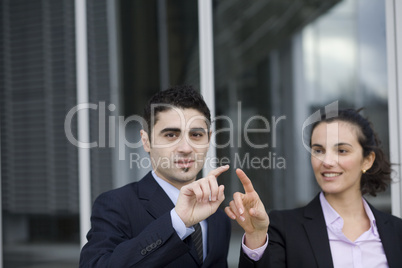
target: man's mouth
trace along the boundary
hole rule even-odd
[[[175,161],[175,165],[179,168],[185,169],[189,169],[194,164],[194,160],[190,159],[186,159],[182,160],[177,160]]]

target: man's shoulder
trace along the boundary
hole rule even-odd
[[[136,186],[139,182],[133,182],[114,189],[112,189],[104,192],[97,196],[97,197],[94,202],[94,206],[96,204],[106,204],[110,205],[117,204],[126,204],[128,199],[136,199],[137,195]]]
[[[109,190],[104,192],[100,194],[98,198],[113,197],[122,197],[129,196],[133,197],[137,196],[139,190],[137,189],[143,185],[146,187],[146,184],[151,183],[150,179],[152,179],[152,177],[151,173],[148,173],[148,174],[138,181],[129,183],[114,189]]]
[[[104,192],[102,195],[120,195],[126,192],[130,192],[136,189],[138,186],[139,181],[135,182],[132,182],[122,186]]]

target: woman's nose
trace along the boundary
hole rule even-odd
[[[338,161],[338,154],[333,153],[329,152],[326,152],[322,161],[323,161],[323,165],[326,166],[334,166]]]

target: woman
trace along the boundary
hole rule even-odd
[[[264,207],[247,176],[240,170],[236,170],[245,190],[245,194],[235,193],[234,198],[225,210],[228,216],[238,222],[245,231],[239,267],[303,267],[307,268],[320,267],[376,267],[402,267],[402,220],[379,211],[366,202],[362,195],[367,194],[375,196],[377,192],[385,190],[390,180],[390,165],[379,145],[379,141],[371,126],[370,122],[364,118],[356,110],[341,110],[336,117],[323,118],[313,125],[310,139],[311,155],[311,162],[315,177],[322,191],[306,207],[284,211],[272,211],[268,217]],[[245,251],[252,252],[253,260],[245,256]]]

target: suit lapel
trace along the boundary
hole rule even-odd
[[[155,180],[150,171],[142,180],[138,182],[138,194],[139,198],[143,204],[144,208],[155,218],[158,218],[175,207],[173,203],[168,196]]]
[[[318,195],[305,207],[304,214],[305,219],[304,226],[312,249],[319,268],[320,267],[333,267],[332,257],[329,242],[326,225]]]
[[[214,259],[213,256],[216,251],[217,253],[216,246],[222,245],[222,241],[217,241],[217,237],[216,235],[218,224],[219,224],[218,213],[214,213],[209,217],[207,219],[208,228],[207,235],[207,254],[203,264],[205,267],[209,267],[213,266],[213,261]]]
[[[190,254],[196,263],[197,263],[200,267],[201,263],[198,257],[198,254],[194,245],[192,239],[191,235],[184,240],[189,240]]]
[[[157,218],[168,212],[172,210],[175,206],[169,197],[156,181],[153,177],[150,171],[143,179],[138,182],[138,194],[139,198],[143,204],[144,208],[155,218]],[[189,254],[193,257],[194,261],[201,265],[198,259],[198,255],[192,241],[191,236],[188,236],[184,241],[190,248]]]
[[[397,235],[395,235],[397,231],[393,229],[391,224],[389,224],[388,215],[381,212],[376,209],[370,205],[370,207],[376,220],[377,229],[379,233],[384,250],[388,263],[389,267],[399,267],[400,263],[399,259],[401,253],[397,246],[401,241],[397,241]]]
[[[216,236],[215,235],[215,227],[217,223],[218,225],[217,219],[217,215],[218,214],[214,213],[207,219],[208,228],[207,237],[207,253],[206,260],[207,260],[210,254],[208,253],[213,252],[214,252],[214,248],[215,246],[220,244],[221,243],[216,243],[215,240]]]

